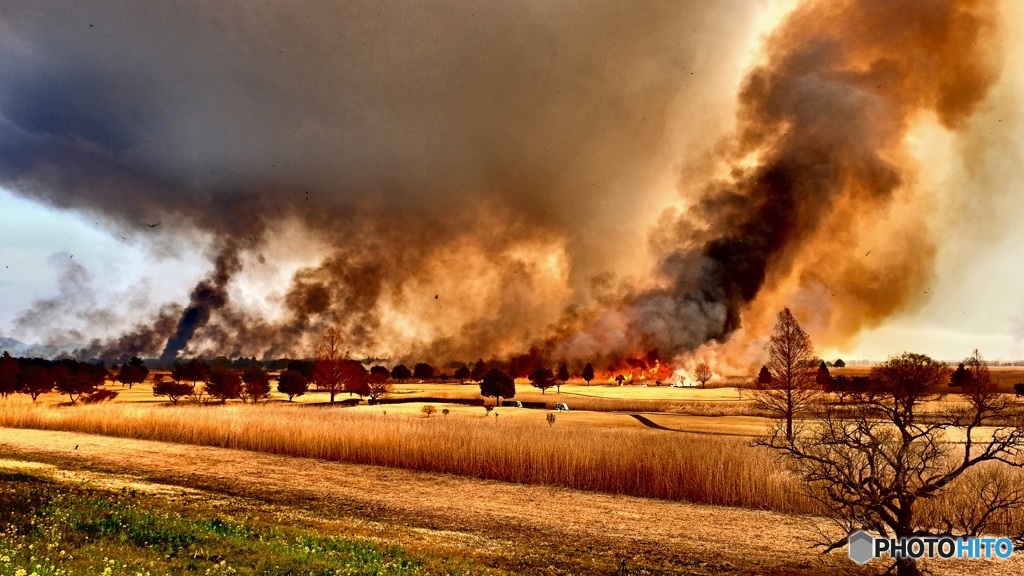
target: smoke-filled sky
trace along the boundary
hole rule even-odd
[[[3,2],[0,19],[0,334],[31,342],[75,343],[89,354],[307,356],[324,327],[339,326],[354,356],[441,361],[513,356],[533,349],[554,359],[611,358],[658,349],[664,358],[715,355],[732,367],[752,362],[778,308],[791,306],[824,355],[880,358],[907,348],[954,359],[977,347],[989,358],[1024,357],[1024,277],[1017,248],[1024,241],[1021,162],[1023,10],[1017,3],[943,0],[886,3],[808,2],[170,2]]]

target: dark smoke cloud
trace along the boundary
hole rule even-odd
[[[163,350],[168,358],[179,352],[247,350],[251,353],[304,353],[307,335],[334,321],[344,323],[352,347],[392,354],[429,350],[436,339],[446,352],[485,355],[492,349],[523,347],[558,316],[558,306],[585,300],[588,278],[620,259],[612,233],[642,221],[651,173],[672,161],[658,157],[673,136],[664,132],[681,103],[688,108],[705,98],[691,74],[701,72],[704,86],[727,85],[731,72],[716,59],[737,60],[730,33],[747,29],[751,19],[745,3],[649,2],[639,6],[618,3],[478,2],[180,2],[145,5],[118,1],[79,3],[13,1],[0,10],[0,186],[59,208],[89,213],[114,230],[145,232],[155,253],[180,251],[182,236],[210,245],[215,271],[197,287]],[[218,260],[257,261],[268,241],[282,233],[283,222],[308,233],[322,247],[320,258],[297,275],[277,303],[286,313],[269,322],[261,310],[243,310],[229,299],[238,267],[218,268]],[[423,333],[389,349],[380,343],[379,328],[401,333],[401,326],[381,320],[414,298],[408,292],[475,275],[508,284],[507,297],[484,285],[496,313],[463,313],[449,291],[445,310],[426,309],[415,318]],[[467,251],[474,269],[436,271],[449,253]],[[570,251],[573,262],[557,274],[540,265],[548,253]],[[570,290],[550,309],[534,301],[549,297],[555,279]],[[524,251],[523,238],[547,241]],[[137,342],[154,336],[132,331]]]
[[[178,355],[188,344],[197,330],[203,328],[209,322],[211,315],[225,306],[228,302],[227,285],[233,275],[239,271],[241,267],[237,252],[232,246],[224,246],[216,258],[213,272],[199,283],[191,293],[189,306],[183,312],[173,335],[168,339],[160,358],[161,362],[172,363],[177,359]]]
[[[746,2],[528,2],[178,2],[155,5],[130,2],[4,2],[0,23],[0,185],[49,205],[96,215],[111,228],[146,232],[155,252],[174,252],[183,236],[208,247],[213,271],[194,288],[187,304],[164,307],[153,320],[92,348],[115,355],[123,345],[172,359],[181,354],[304,355],[325,326],[339,325],[353,353],[446,359],[536,353],[566,356],[640,354],[657,347],[666,358],[733,334],[753,308],[773,306],[777,286],[797,274],[799,285],[822,286],[846,307],[829,325],[847,331],[906,306],[927,274],[933,244],[922,222],[910,221],[899,249],[883,250],[886,265],[849,258],[827,268],[821,262],[881,234],[871,223],[897,204],[913,174],[902,141],[912,123],[928,112],[950,129],[960,128],[988,90],[997,70],[987,49],[994,19],[989,3],[930,0],[921,2],[805,2],[773,33],[740,89],[736,133],[716,149],[729,174],[696,173],[684,191],[687,210],[654,232],[652,243],[660,262],[652,280],[607,281],[609,266],[639,259],[637,226],[654,207],[656,173],[676,161],[661,158],[680,138],[666,132],[683,118],[695,125],[704,105],[728,86],[752,19]],[[285,253],[308,256],[290,281],[265,289],[265,310],[241,306],[231,291],[277,264],[264,257],[283,242]]]

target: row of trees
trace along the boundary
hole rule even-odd
[[[1024,491],[1005,469],[1024,466],[1024,426],[1012,396],[999,393],[983,359],[977,351],[953,373],[942,363],[922,354],[902,353],[873,368],[868,376],[860,379],[831,378],[825,365],[814,359],[812,342],[787,308],[780,313],[767,348],[769,360],[758,376],[755,402],[776,416],[774,427],[757,443],[781,453],[802,480],[806,495],[820,503],[839,528],[840,538],[824,538],[820,543],[827,551],[846,545],[848,534],[864,528],[886,537],[909,537],[933,534],[972,538],[993,530],[1004,511],[1024,505]],[[926,515],[921,513],[921,502],[939,497],[951,489],[971,492],[970,505],[939,508]],[[893,567],[900,576],[915,576],[921,572],[912,558],[896,558]],[[951,382],[960,389],[962,401],[925,406],[939,398]],[[840,391],[854,396],[855,402],[833,401],[828,391]],[[946,433],[955,429],[963,441],[947,442]],[[1024,543],[1024,532],[1015,535],[1016,543]]]
[[[31,397],[34,402],[43,394],[55,391],[68,396],[72,405],[80,401],[89,402],[97,402],[111,399],[116,396],[116,392],[102,389],[102,385],[112,376],[102,363],[94,364],[67,359],[54,362],[36,358],[31,359],[13,358],[6,350],[0,357],[0,394],[4,397],[16,393],[23,393]]]

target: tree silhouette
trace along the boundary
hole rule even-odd
[[[370,374],[377,374],[381,375],[386,379],[391,378],[390,372],[385,366],[379,365],[374,365],[370,370]]]
[[[983,364],[976,366],[975,378],[965,388],[962,402],[943,410],[924,410],[923,405],[937,398],[950,373],[947,367],[922,354],[903,353],[874,368],[860,402],[852,405],[825,405],[819,418],[806,424],[793,435],[781,419],[759,444],[774,448],[788,458],[794,472],[803,480],[805,494],[820,503],[844,536],[840,538],[825,538],[818,543],[827,551],[846,545],[846,535],[861,529],[899,538],[940,533],[955,537],[971,537],[998,531],[998,523],[1005,512],[1024,504],[1024,491],[1006,468],[1023,466],[1024,428],[1014,416],[1014,400],[998,392]],[[941,497],[946,493],[971,494],[954,505],[931,507],[928,514],[921,514],[921,502]],[[920,575],[915,559],[900,558],[893,564],[900,576]],[[959,442],[946,441],[947,430],[958,430]],[[1011,423],[984,431],[985,423],[993,421]]]
[[[823,390],[829,390],[832,384],[832,377],[825,362],[821,361],[819,365],[815,379],[816,384]]]
[[[241,396],[243,402],[250,401],[255,404],[260,401],[268,401],[271,392],[270,377],[266,370],[258,366],[251,366],[243,371],[242,376],[243,384],[243,392]]]
[[[244,391],[243,381],[239,372],[228,367],[224,366],[218,366],[211,369],[208,381],[205,386],[205,392],[212,398],[220,401],[225,404],[228,399],[241,398]]]
[[[9,395],[15,393],[18,389],[18,378],[21,370],[16,361],[6,350],[0,358],[0,394],[5,398]]]
[[[772,377],[771,373],[766,365],[763,365],[760,370],[757,379],[756,383],[762,387],[766,387],[770,385],[772,381]]]
[[[173,379],[177,381],[189,381],[194,385],[199,382],[205,382],[209,379],[210,371],[208,366],[202,361],[198,359],[194,359],[184,363],[177,363],[173,366],[171,374]]]
[[[491,369],[480,379],[480,385],[481,395],[485,397],[492,397],[496,399],[495,406],[500,405],[501,398],[514,398],[516,393],[515,384],[514,380],[510,375],[503,371],[498,369]]]
[[[708,381],[712,378],[713,374],[709,365],[705,362],[701,362],[695,367],[694,378],[701,383],[701,388],[705,388]]]
[[[836,368],[843,368],[847,365],[846,364],[842,359],[837,359],[834,363],[833,361],[833,366]]]
[[[118,381],[132,389],[133,385],[143,383],[150,372],[144,365],[144,361],[140,358],[136,356],[132,356],[130,360],[121,366],[117,376]]]
[[[412,375],[411,371],[404,364],[399,364],[393,368],[391,372],[391,376],[394,380],[398,381],[402,381],[410,379]]]
[[[74,405],[82,395],[94,389],[93,385],[78,374],[66,365],[62,363],[55,366],[50,370],[50,374],[53,380],[55,389],[60,393],[68,396],[72,405]]]
[[[310,379],[316,384],[318,389],[327,391],[330,396],[330,403],[334,403],[336,395],[343,391],[348,378],[350,377],[344,365],[344,355],[342,349],[343,340],[339,331],[334,327],[330,327],[323,333]]]
[[[948,384],[953,387],[962,387],[970,383],[971,375],[962,361],[952,373]]]
[[[303,375],[307,380],[311,377],[313,368],[315,364],[315,360],[290,360],[287,364],[286,369],[289,370],[296,371]]]
[[[352,395],[357,395],[361,398],[369,393],[368,382],[369,372],[357,361],[349,359],[344,359],[341,364],[341,374],[342,390]]]
[[[302,373],[296,370],[285,370],[279,375],[277,388],[279,392],[288,396],[289,403],[296,396],[303,396],[308,390],[308,381]]]
[[[625,380],[625,376],[621,374],[617,374],[614,378],[614,379],[618,384],[618,386],[622,386]]]
[[[153,385],[153,396],[167,396],[172,403],[176,405],[181,398],[191,395],[194,391],[194,386],[184,382],[176,382],[172,380],[163,380]]]
[[[482,359],[478,359],[473,365],[471,369],[471,378],[475,381],[480,381],[488,371],[486,364]]]
[[[471,371],[467,366],[463,366],[458,368],[454,371],[454,378],[458,380],[460,384],[471,378]]]
[[[817,394],[814,384],[815,374],[813,347],[810,339],[799,325],[789,309],[786,308],[778,314],[774,330],[768,345],[769,361],[767,365],[772,376],[771,382],[766,385],[759,385],[755,391],[754,400],[763,409],[783,418],[786,422],[787,438],[793,438],[793,418],[808,408]]]
[[[547,389],[554,386],[556,382],[554,375],[551,369],[547,367],[538,366],[528,377],[534,387],[541,389],[543,395]]]
[[[582,373],[582,377],[586,382],[588,386],[595,376],[593,366],[588,362],[585,366]]]
[[[73,360],[63,360],[50,370],[50,375],[57,391],[68,396],[72,405],[76,404],[79,399],[88,399],[99,392],[102,385],[110,374],[102,365],[92,365],[84,362],[80,363]],[[109,395],[102,395],[100,399],[104,399]]]
[[[556,386],[556,392],[560,394],[560,385],[564,385],[569,378],[570,378],[570,374],[566,363],[562,362],[559,367],[557,377],[558,382]]]
[[[22,369],[18,375],[20,391],[30,396],[34,403],[40,395],[50,392],[54,389],[54,379],[48,368],[42,366],[30,365]]]
[[[428,380],[434,377],[434,368],[426,363],[416,363],[413,369],[413,377],[420,380]]]

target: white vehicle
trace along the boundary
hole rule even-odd
[[[505,403],[505,406],[508,407],[518,408],[522,408],[523,406],[521,401],[510,401]]]
[[[569,411],[569,409],[566,403],[557,403],[555,404],[554,405],[554,410],[559,411]]]

